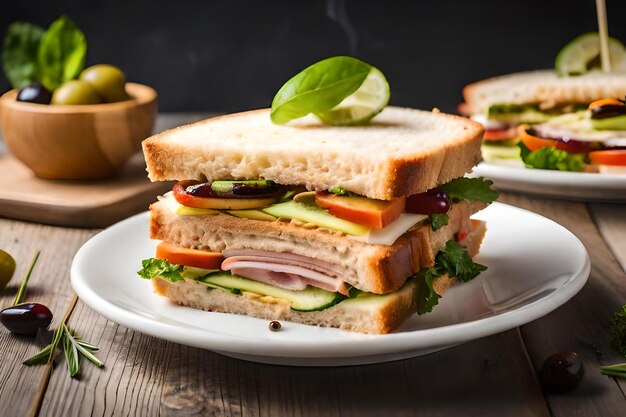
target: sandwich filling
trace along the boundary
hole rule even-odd
[[[287,253],[253,250],[228,250],[223,252],[225,259],[221,266],[222,270],[229,271],[233,274],[279,287],[291,290],[303,290],[309,285],[333,292],[338,292],[347,296],[349,291],[340,276],[343,272],[341,268],[330,263],[312,258],[291,253]]]
[[[486,129],[482,149],[483,159],[488,162],[532,168],[572,171],[580,171],[606,173],[626,173],[626,108],[623,100],[609,99],[601,99],[586,105],[577,103],[555,106],[549,109],[538,105],[493,104],[489,107],[486,115],[473,115],[471,118],[482,123]]]
[[[468,221],[473,211],[468,204],[481,208],[495,199],[498,194],[490,188],[491,182],[480,178],[460,178],[424,193],[390,201],[374,200],[356,195],[340,187],[322,192],[308,192],[262,180],[250,181],[216,181],[205,183],[194,181],[182,181],[175,185],[174,190],[161,198],[159,204],[173,217],[211,220],[213,216],[230,216],[258,222],[288,222],[298,228],[314,229],[356,240],[367,246],[393,246],[400,239],[410,240],[412,244],[401,251],[406,269],[402,282],[412,273],[423,272],[415,278],[425,280],[424,270],[437,267],[438,277],[452,267],[450,278],[460,275],[454,265],[458,262],[468,264],[458,270],[475,271],[463,279],[471,279],[485,268],[472,262],[464,246],[474,235],[482,237],[484,226]],[[296,311],[317,311],[329,308],[347,299],[364,296],[379,297],[347,283],[348,272],[345,265],[302,254],[220,244],[220,248],[185,248],[173,243],[163,242],[157,247],[157,257],[143,260],[143,268],[138,274],[144,278],[163,279],[172,283],[187,279],[206,285],[208,290],[219,289],[238,295],[245,293],[257,294],[268,300],[276,299],[287,300]],[[438,267],[435,255],[424,261],[419,251],[428,249],[423,245],[432,245],[437,256],[448,251],[455,254],[452,261]],[[422,294],[431,307],[438,296],[430,282]],[[402,269],[398,264],[389,267]],[[437,232],[448,225],[446,231]],[[254,222],[249,227],[258,227]],[[422,307],[420,311],[430,311]]]

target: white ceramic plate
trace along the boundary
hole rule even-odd
[[[488,270],[469,283],[457,286],[446,293],[432,314],[410,318],[398,332],[386,335],[367,335],[284,322],[280,332],[269,332],[267,320],[227,314],[206,312],[176,305],[154,293],[150,281],[139,278],[136,273],[143,258],[154,257],[156,242],[148,240],[148,213],[142,213],[112,226],[91,239],[77,253],[72,264],[71,277],[73,288],[86,304],[112,321],[146,334],[179,343],[209,349],[227,355],[247,360],[276,364],[306,366],[339,366],[383,362],[417,356],[513,328],[538,318],[554,310],[575,295],[585,283],[590,269],[588,254],[580,241],[562,226],[533,213],[502,204],[495,203],[474,217],[487,220],[489,230],[477,261],[488,266]]]
[[[473,170],[472,176],[481,176],[493,180],[496,187],[501,190],[515,191],[544,196],[586,201],[626,202],[626,174],[605,174],[570,172],[522,168],[481,162]]]

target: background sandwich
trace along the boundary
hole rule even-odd
[[[610,49],[613,72],[603,72],[599,71],[599,37],[596,32],[579,36],[563,48],[557,57],[555,69],[517,73],[493,78],[468,85],[463,92],[465,102],[459,107],[462,113],[483,124],[486,130],[482,157],[489,162],[534,168],[580,171],[620,172],[619,165],[626,166],[626,108],[617,100],[626,97],[626,48],[617,40],[611,38]]]

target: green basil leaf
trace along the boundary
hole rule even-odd
[[[530,151],[521,141],[517,144],[520,149],[520,155],[525,165],[530,168],[578,172],[583,171],[585,163],[584,162],[585,154],[572,154],[563,150],[557,149],[553,146],[541,148],[536,151]]]
[[[39,44],[41,39],[44,34],[44,29],[36,25],[24,22],[14,22],[8,28],[4,40],[2,56],[3,67],[6,77],[14,88],[21,88],[25,86],[39,81],[37,66],[37,53]]]
[[[270,117],[275,124],[284,124],[291,120],[305,116],[311,113],[321,113],[326,112],[336,106],[353,93],[362,85],[372,68],[369,64],[348,56],[339,56],[323,60],[312,65],[296,75],[284,84],[273,99]]]
[[[51,25],[44,35],[39,45],[37,60],[40,74],[40,80],[43,85],[50,90],[53,90],[65,82],[76,78],[83,68],[87,49],[87,45],[84,34],[82,32],[68,16],[62,16],[55,21]]]

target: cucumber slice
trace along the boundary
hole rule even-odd
[[[332,125],[358,125],[367,123],[387,106],[390,99],[390,90],[388,82],[382,72],[376,68],[372,67],[369,73],[359,88],[351,95],[347,97],[338,105],[329,111],[315,114],[322,122]]]
[[[219,271],[202,278],[200,281],[213,286],[217,286],[229,290],[235,289],[236,290],[245,291],[261,295],[265,295],[286,300],[291,302],[291,309],[298,311],[319,311],[330,307],[346,299],[342,294],[331,292],[310,286],[303,290],[296,291],[279,288],[264,283],[233,275],[228,272],[223,271]]]
[[[264,212],[260,210],[249,209],[251,210],[228,210],[227,212],[232,215],[237,217],[263,221],[269,221],[271,222],[277,220],[277,218]]]
[[[508,159],[521,160],[520,153],[520,148],[517,146],[494,146],[483,144],[481,148],[482,156],[485,161],[492,161],[495,159]]]
[[[277,189],[277,186],[275,182],[270,180],[234,180],[232,181],[213,181],[211,184],[211,189],[216,192],[221,193],[233,193],[234,187],[237,185],[244,185],[256,189],[260,191],[264,190]]]
[[[530,105],[495,104],[493,104],[488,108],[487,117],[490,120],[513,124],[533,124],[546,122],[553,116],[542,112],[534,106]]]
[[[555,69],[558,75],[562,76],[569,75],[578,75],[583,74],[593,69],[601,69],[600,50],[600,38],[599,34],[595,32],[590,32],[579,36],[563,47],[556,57],[555,65]],[[626,70],[626,49],[620,41],[614,38],[609,38],[609,55],[611,63],[611,71],[617,71]]]
[[[620,116],[604,118],[602,119],[590,119],[591,124],[594,129],[599,130],[605,130],[622,131],[626,130],[626,115],[620,115]]]
[[[346,233],[346,234],[359,236],[367,233],[371,230],[369,227],[357,224],[334,216],[323,209],[313,204],[305,204],[294,201],[277,204],[263,209],[264,212],[276,217],[300,220],[304,222],[312,223],[321,227]]]

